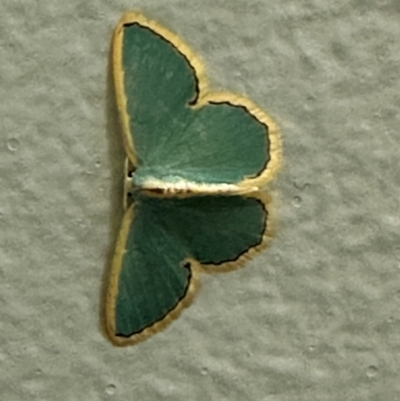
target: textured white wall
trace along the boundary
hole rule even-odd
[[[46,1],[0,0],[0,399],[5,401],[182,400],[333,401],[400,400],[400,175],[399,171],[400,121],[400,1],[252,0],[182,0]],[[283,129],[285,165],[278,181],[281,226],[273,246],[241,271],[207,278],[195,304],[164,332],[133,348],[117,349],[102,337],[99,325],[100,298],[103,275],[109,263],[121,214],[123,153],[107,71],[110,33],[124,10],[139,9],[181,35],[205,60],[214,87],[247,94],[275,117]]]

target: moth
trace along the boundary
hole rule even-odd
[[[223,272],[235,269],[267,244],[272,232],[269,209],[270,198],[262,189],[274,176],[280,165],[281,146],[279,130],[274,120],[247,98],[225,92],[212,91],[208,84],[203,64],[191,49],[177,35],[141,14],[130,12],[123,16],[116,28],[113,41],[113,73],[117,104],[123,132],[123,140],[127,155],[125,193],[125,211],[109,276],[109,282],[105,300],[105,328],[110,341],[119,346],[130,345],[142,341],[169,325],[193,299],[198,288],[201,274],[211,272]]]

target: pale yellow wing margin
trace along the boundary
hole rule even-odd
[[[200,285],[199,281],[200,269],[196,266],[191,267],[191,279],[185,295],[176,305],[171,311],[160,320],[149,326],[140,332],[129,337],[116,336],[116,301],[119,289],[119,283],[124,255],[127,250],[126,248],[128,236],[134,219],[135,211],[134,213],[135,204],[133,204],[126,211],[123,219],[119,235],[108,281],[108,287],[105,298],[104,319],[103,325],[105,333],[111,342],[117,346],[127,346],[136,344],[141,342],[160,331],[164,329],[176,319],[186,307],[190,305]]]
[[[163,37],[177,48],[186,58],[194,70],[198,81],[199,95],[196,103],[190,107],[199,108],[211,102],[221,103],[226,102],[236,106],[242,106],[256,119],[266,126],[266,134],[269,138],[268,151],[270,159],[263,169],[256,176],[248,177],[234,186],[234,191],[227,190],[205,191],[205,193],[229,193],[242,194],[260,190],[264,186],[275,176],[281,164],[281,138],[278,126],[272,118],[253,102],[244,96],[234,94],[227,92],[212,92],[209,87],[204,65],[199,56],[177,35],[154,21],[147,18],[140,13],[126,12],[116,27],[113,45],[113,71],[117,103],[123,130],[124,143],[127,154],[133,165],[137,166],[137,157],[134,144],[134,134],[131,130],[130,117],[127,111],[127,98],[124,86],[124,72],[122,62],[122,49],[124,30],[124,26],[128,24],[137,23],[150,29]],[[202,186],[193,185],[191,189],[194,193],[203,193]]]

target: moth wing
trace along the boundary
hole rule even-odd
[[[197,196],[186,198],[177,198],[161,201],[162,205],[157,204],[157,210],[159,210],[163,220],[163,224],[187,249],[187,259],[193,266],[197,266],[203,272],[232,270],[239,267],[256,253],[268,245],[273,235],[273,221],[271,214],[272,205],[269,197],[265,194],[256,193],[246,196],[231,196],[227,195],[207,196]],[[152,201],[159,203],[159,198]]]
[[[227,93],[215,93],[209,92],[202,63],[180,38],[158,24],[138,14],[131,13],[124,16],[117,28],[114,41],[114,74],[118,105],[124,129],[125,146],[129,157],[137,169],[134,176],[135,184],[144,188],[162,186],[175,185],[182,182],[194,192],[202,192],[196,185],[229,184],[236,186],[236,191],[248,192],[270,180],[280,165],[280,143],[278,127],[273,120],[250,100]],[[224,191],[230,191],[234,188],[225,187]]]
[[[179,41],[178,37],[156,23],[137,13],[127,13],[122,18],[115,31],[113,47],[113,69],[118,107],[123,125],[125,144],[128,155],[134,165],[138,166],[147,164],[151,159],[153,153],[157,151],[163,138],[174,130],[174,123],[180,119],[180,115],[188,104],[195,101],[200,89],[197,75],[201,71],[195,72],[195,68],[189,61],[186,55],[172,44]],[[190,50],[185,48],[186,54]]]
[[[187,198],[162,198],[140,195],[126,213],[123,222],[111,271],[109,288],[106,301],[106,327],[109,338],[117,345],[125,345],[137,343],[167,326],[178,316],[184,307],[189,305],[196,291],[199,275],[203,272],[231,270],[235,268],[267,244],[271,233],[267,208],[268,204],[262,197],[220,196],[203,196]]]
[[[117,345],[123,345],[134,344],[143,340],[166,326],[179,315],[183,307],[189,303],[194,294],[197,280],[191,270],[181,265],[180,261],[184,259],[187,252],[172,234],[165,231],[165,226],[160,222],[154,209],[143,202],[137,201],[126,211],[120,232],[110,276],[105,311],[105,327],[110,340]]]

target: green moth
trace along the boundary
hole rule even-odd
[[[137,13],[126,13],[116,28],[113,46],[113,66],[117,103],[123,130],[124,145],[127,153],[125,195],[125,212],[110,274],[105,309],[105,329],[113,344],[121,346],[137,343],[164,328],[192,301],[199,284],[199,277],[202,273],[228,271],[236,268],[268,243],[272,231],[269,207],[270,199],[262,190],[275,174],[280,165],[280,139],[278,127],[270,117],[247,98],[224,92],[214,92],[209,89],[203,65],[199,59],[179,37],[158,24]]]

